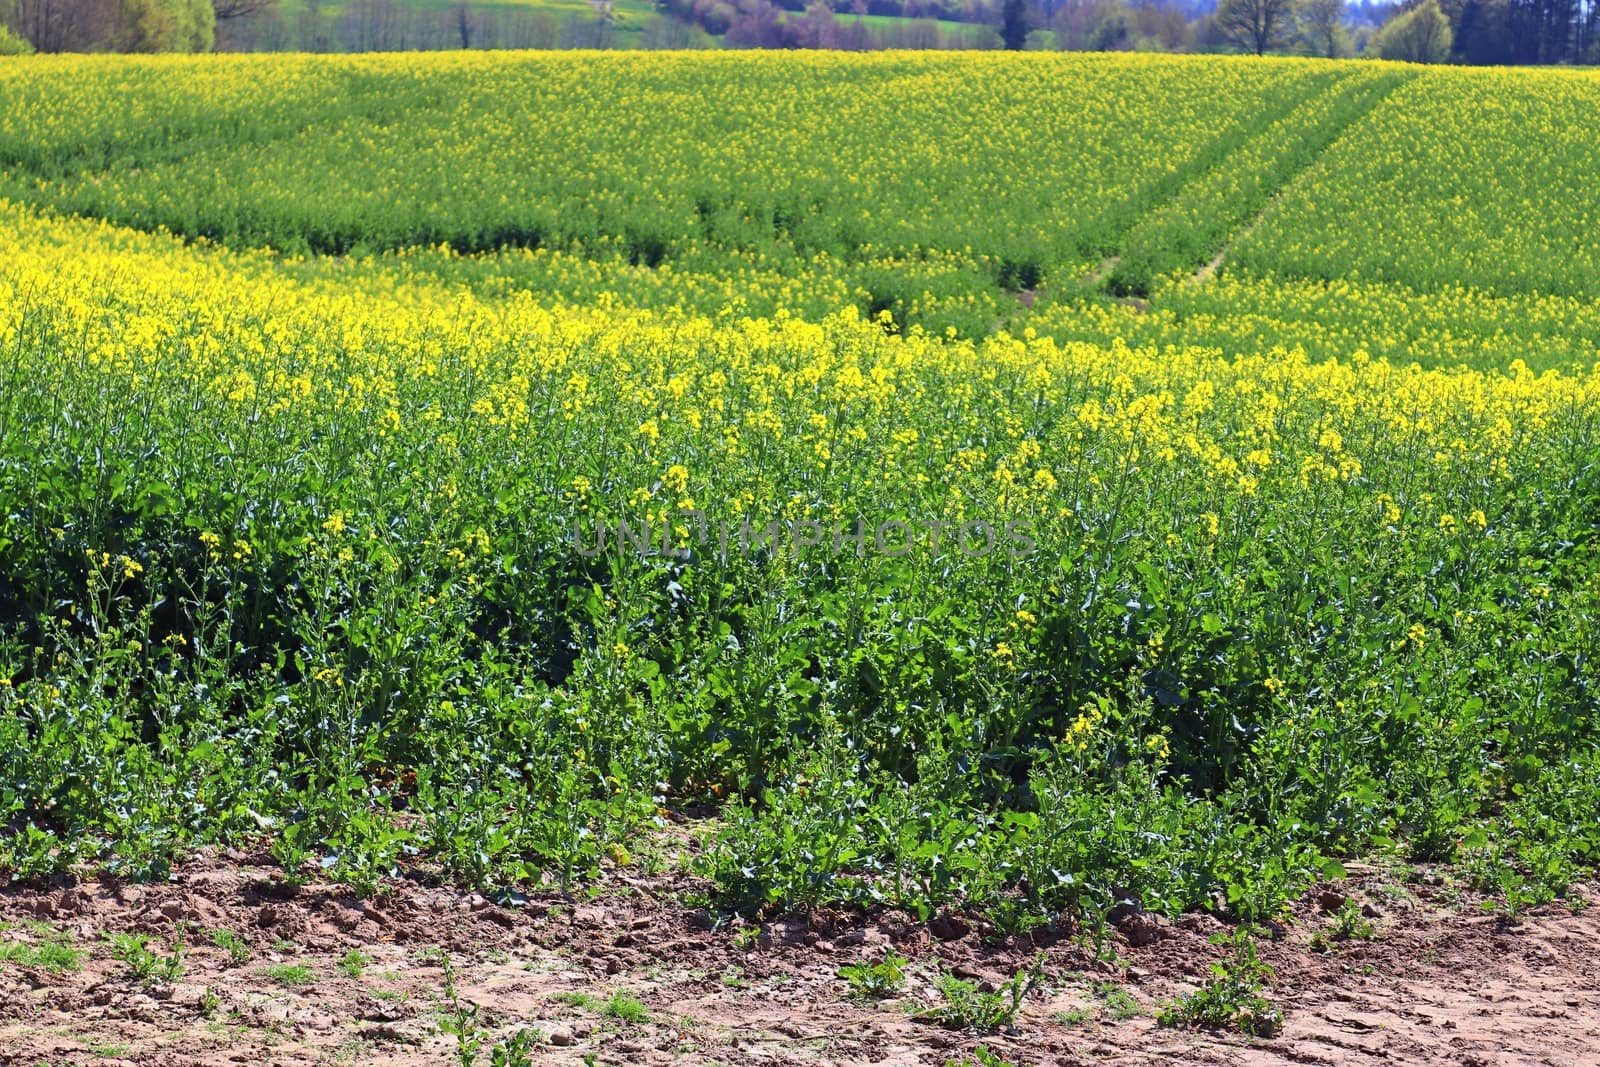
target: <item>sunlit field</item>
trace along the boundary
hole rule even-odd
[[[22,881],[80,868],[156,880],[201,846],[262,842],[288,882],[328,878],[368,895],[406,871],[505,900],[543,888],[582,891],[633,871],[693,876],[693,897],[721,914],[886,904],[923,917],[961,907],[1012,933],[1067,916],[1093,930],[1118,903],[1268,921],[1315,880],[1373,854],[1450,864],[1510,913],[1563,896],[1600,851],[1596,699],[1600,390],[1594,75],[1286,60],[1039,54],[475,54],[344,57],[56,58],[0,63],[0,810],[0,874]]]

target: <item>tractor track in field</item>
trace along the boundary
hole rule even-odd
[[[1357,110],[1339,119],[1329,131],[1315,130],[1309,135],[1321,142],[1307,158],[1297,164],[1277,182],[1260,206],[1229,231],[1210,257],[1181,280],[1185,286],[1203,285],[1215,278],[1232,250],[1263,224],[1304,176],[1316,168],[1328,151],[1383,104],[1403,83],[1397,75],[1375,81]],[[1277,125],[1186,172],[1186,180],[1171,189],[1165,199],[1117,237],[1117,248],[1069,280],[1064,291],[1103,296],[1114,286],[1119,267],[1130,252],[1136,253],[1141,230],[1159,219],[1163,211],[1173,210],[1188,193],[1224,172],[1231,162],[1256,150],[1261,139],[1276,129]],[[1277,117],[1280,121],[1305,108],[1315,108],[1321,101],[1347,90],[1359,92],[1361,87],[1340,83],[1300,100]],[[1113,301],[1141,312],[1150,309],[1149,295],[1141,290],[1131,295],[1112,296]],[[1024,311],[1031,310],[1039,294],[1030,289],[1019,301]],[[997,328],[1009,328],[1017,323],[1006,319]]]
[[[1401,87],[1402,82],[1396,78],[1383,83],[1361,109],[1336,127],[1333,133],[1308,160],[1285,177],[1253,216],[1228,236],[1213,256],[1190,276],[1186,283],[1196,285],[1203,284],[1213,279],[1221,268],[1229,252],[1244,240],[1248,239],[1281,204],[1287,196],[1306,175],[1314,171],[1328,153],[1353,130],[1382,106]]]

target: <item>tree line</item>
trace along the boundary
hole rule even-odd
[[[1600,0],[1409,0],[1393,5],[1369,4],[1361,11],[1368,23],[1354,27],[1342,0],[1221,0],[1208,28],[1223,40],[1242,50],[1261,53],[1296,50],[1327,56],[1371,54],[1388,59],[1426,63],[1453,62],[1476,65],[1537,65],[1600,62]]]
[[[193,52],[210,50],[214,46],[217,11],[211,0],[0,0],[0,32],[0,50],[0,54],[10,51],[40,51]],[[6,46],[7,36],[22,46]]]
[[[289,13],[275,0],[0,0],[0,55],[31,51],[280,51],[349,52],[457,49],[530,49],[635,47],[673,49],[704,47],[870,49],[998,48],[1122,51],[1294,53],[1330,57],[1366,55],[1417,62],[1484,64],[1600,63],[1600,0],[1199,0],[656,0],[657,16],[625,33],[603,0],[589,13],[560,16],[534,6],[459,0],[445,8],[406,0],[309,0]],[[860,16],[889,16],[869,23]]]
[[[349,0],[337,7],[320,0],[310,0],[290,14],[269,3],[248,17],[223,26],[218,35],[218,49],[230,51],[368,52],[468,49],[539,49],[578,48],[605,49],[614,46],[612,20],[604,17],[556,16],[547,11],[514,5],[484,5],[462,0],[445,8],[426,8],[398,0]],[[688,39],[656,47],[689,47]]]

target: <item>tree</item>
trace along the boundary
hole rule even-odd
[[[605,17],[590,19],[575,15],[564,20],[561,25],[559,47],[566,49],[579,49],[602,50],[610,48],[612,23]]]
[[[1509,65],[1515,60],[1511,30],[1511,10],[1507,0],[1454,0],[1440,5],[1453,27],[1454,49],[1464,63],[1475,65]]]
[[[770,3],[762,2],[741,14],[729,24],[725,38],[725,48],[791,48],[797,46],[793,29],[783,19],[778,9]]]
[[[1130,6],[1130,12],[1137,37],[1143,42],[1140,47],[1153,47],[1162,52],[1186,52],[1191,50],[1194,43],[1194,31],[1184,13],[1176,7],[1163,2],[1144,2]]]
[[[941,32],[937,21],[929,17],[907,20],[902,20],[905,24],[892,26],[886,35],[886,47],[910,50],[931,50],[940,48],[943,44]]]
[[[1224,39],[1239,48],[1260,55],[1286,45],[1294,27],[1294,0],[1220,0],[1216,13],[1216,29]]]
[[[1449,22],[1440,8],[1438,0],[1424,0],[1421,4],[1386,23],[1373,38],[1373,46],[1382,58],[1417,63],[1440,63],[1449,57],[1453,35]]]
[[[1579,0],[1509,0],[1509,27],[1514,63],[1557,64],[1575,56],[1575,37],[1588,20],[1581,15]]]
[[[1089,46],[1091,50],[1101,52],[1120,51],[1128,48],[1132,34],[1127,10],[1120,5],[1108,7],[1091,35]]]
[[[15,34],[0,21],[0,57],[32,54],[34,47],[25,39]]]
[[[214,44],[215,16],[210,0],[13,0],[6,23],[40,51],[198,52],[210,50]]]
[[[131,53],[180,52],[202,52],[211,50],[215,37],[215,14],[210,0],[113,0],[106,17],[106,30],[96,46]]]
[[[1051,20],[1058,49],[1072,51],[1090,50],[1097,29],[1111,4],[1106,0],[1062,0]]]
[[[307,0],[299,15],[299,50],[310,52],[326,52],[331,50],[333,42],[333,28],[331,19],[322,8],[321,0]]]
[[[698,26],[673,15],[664,15],[645,23],[641,36],[641,47],[647,49],[664,50],[704,49],[711,46],[713,40]]]
[[[72,50],[86,50],[92,47],[100,35],[99,12],[76,0],[14,0],[3,22],[39,52],[51,53]]]
[[[833,8],[822,0],[815,0],[806,8],[803,16],[797,19],[790,17],[789,22],[798,46],[804,48],[830,48],[833,44],[833,34],[835,23]]]
[[[276,7],[280,0],[212,0],[215,21],[220,22],[251,17]]]
[[[1343,58],[1353,54],[1353,43],[1345,23],[1345,0],[1302,0],[1299,10],[1299,29],[1302,48],[1307,54],[1327,58]]]
[[[1031,27],[1031,14],[1029,0],[1001,0],[999,11],[998,32],[1005,48],[1009,50],[1021,50],[1025,48]]]

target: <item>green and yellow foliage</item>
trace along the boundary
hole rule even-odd
[[[1417,63],[1442,63],[1450,57],[1453,41],[1453,29],[1437,0],[1424,0],[1419,4],[1398,14],[1374,35],[1370,46],[1383,59]]]
[[[214,43],[215,15],[211,0],[121,0],[121,30],[113,43],[119,52],[208,52]]]
[[[1541,265],[1539,250],[1578,232],[1590,188],[1566,183],[1537,219],[1504,198],[1594,155],[1560,126],[1592,78],[1285,61],[1055,56],[475,56],[50,60],[0,69],[0,511],[0,816],[19,829],[0,845],[0,868],[26,878],[82,861],[153,877],[193,846],[267,831],[293,877],[312,859],[364,891],[407,862],[492,892],[579,881],[634,860],[668,807],[713,800],[722,816],[694,860],[727,908],[885,902],[921,911],[970,904],[1015,929],[1068,909],[1093,919],[1130,894],[1165,910],[1213,903],[1264,920],[1337,857],[1390,845],[1480,864],[1487,882],[1559,893],[1599,852],[1595,695],[1600,327],[1582,250]],[[1413,186],[1418,209],[1369,218],[1374,153],[1395,172],[1459,173],[1456,187]],[[1422,127],[1490,82],[1504,103],[1459,116],[1454,140]],[[1389,274],[1367,266],[1367,244],[1332,240],[1359,222],[1382,238]],[[1535,153],[1510,132],[1531,112],[1552,126]]]
[[[18,36],[2,24],[0,27],[0,57],[20,56],[32,54],[34,50],[32,45],[26,40]]]

